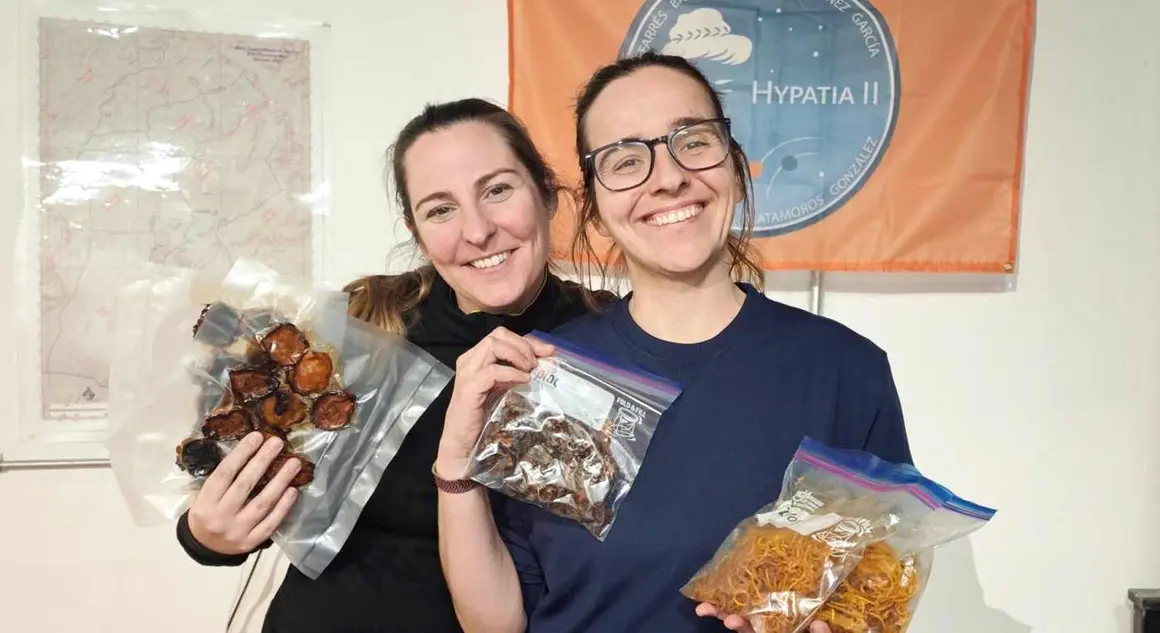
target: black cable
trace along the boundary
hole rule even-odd
[[[230,616],[227,622],[226,633],[229,633],[242,601],[251,582],[255,571],[260,561],[260,557],[263,551],[259,551],[255,554],[253,564],[245,581],[238,595]]]

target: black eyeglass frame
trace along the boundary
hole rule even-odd
[[[626,191],[635,188],[648,181],[656,164],[655,146],[664,143],[671,157],[681,168],[694,172],[716,168],[728,160],[732,152],[731,118],[726,117],[699,120],[688,123],[672,130],[667,134],[649,139],[629,137],[598,147],[585,154],[583,161],[586,171],[608,190],[614,192]],[[649,152],[649,169],[640,181],[632,186],[613,189],[603,181],[595,167],[595,158],[598,153],[618,146],[644,144]],[[722,159],[713,165],[697,168],[688,168],[678,157],[672,145],[673,138],[692,127],[706,124],[707,123],[719,123],[723,125],[725,134],[724,142],[729,146]]]

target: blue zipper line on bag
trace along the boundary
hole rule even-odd
[[[995,510],[961,498],[942,485],[925,477],[913,465],[891,463],[867,452],[836,449],[808,436],[801,441],[796,457],[844,478],[856,481],[865,486],[875,490],[903,489],[933,508],[943,507],[960,514],[986,521],[993,517]]]
[[[674,399],[683,391],[684,387],[680,383],[652,373],[641,368],[624,364],[596,351],[579,347],[567,341],[538,330],[529,334],[534,337],[552,345],[585,362],[599,367],[624,378],[630,384],[653,389],[664,395]]]

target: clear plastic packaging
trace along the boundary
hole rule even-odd
[[[834,633],[902,633],[907,628],[928,577],[933,548],[982,528],[992,517],[995,511],[961,499],[939,484],[922,476],[912,465],[889,463],[865,452],[832,448],[807,436],[801,444],[785,474],[779,499],[738,524],[713,556],[681,590],[687,598],[715,606],[720,611],[746,617],[756,633],[795,633],[805,630],[814,619],[828,623]]]
[[[277,273],[257,263],[241,259],[230,271],[213,302],[197,296],[193,275],[160,275],[129,285],[118,298],[118,341],[140,341],[115,349],[110,412],[118,424],[108,443],[113,469],[135,519],[143,526],[176,519],[188,506],[190,496],[238,441],[253,429],[287,440],[284,456],[304,459],[304,467],[295,480],[300,495],[273,537],[283,554],[308,577],[317,577],[343,545],[362,510],[413,424],[450,381],[452,371],[413,344],[346,315],[347,295],[337,291],[301,289],[282,283]],[[281,458],[270,467],[271,475],[281,465]]]
[[[621,503],[630,490],[662,414],[682,392],[680,385],[640,370],[622,367],[549,335],[533,331],[532,336],[556,346],[554,356],[539,359],[530,382],[497,393],[488,404],[485,424],[470,456],[468,477],[507,496],[536,505],[554,514],[577,521],[600,541],[606,537]]]

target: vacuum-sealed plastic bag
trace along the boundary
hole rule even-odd
[[[922,476],[912,465],[888,463],[866,452],[833,448],[805,437],[786,471],[780,498],[740,523],[711,558],[681,590],[686,597],[715,606],[719,611],[745,616],[756,633],[798,633],[815,619],[829,623],[834,633],[900,633],[906,629],[928,575],[932,548],[971,533],[989,522],[995,511],[962,500],[941,485]]]
[[[601,541],[605,538],[620,505],[634,481],[660,417],[682,391],[679,385],[641,370],[620,366],[544,333],[534,332],[532,336],[555,346],[554,355],[539,359],[529,382],[497,393],[484,409],[488,412],[482,432],[470,456],[468,477],[507,496],[536,505],[559,516],[575,520]]]
[[[450,381],[451,371],[415,345],[347,315],[347,296],[342,292],[300,289],[282,282],[275,272],[255,262],[239,260],[222,283],[215,300],[201,304],[195,295],[196,285],[186,279],[150,279],[125,288],[117,309],[130,311],[120,323],[140,336],[141,344],[117,350],[112,369],[122,393],[111,394],[110,413],[119,423],[108,444],[114,469],[135,518],[143,524],[174,520],[188,507],[190,497],[241,438],[254,431],[285,439],[285,447],[258,486],[263,486],[290,456],[300,459],[303,467],[292,482],[300,494],[273,538],[287,558],[307,576],[316,578],[341,548],[373,490],[416,420]],[[131,316],[138,308],[150,318]]]

